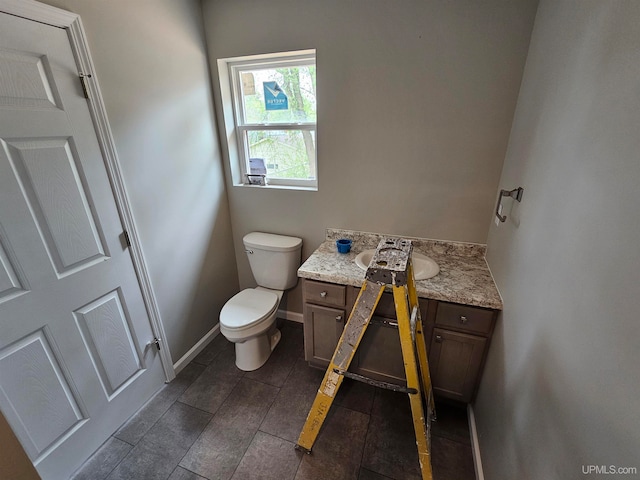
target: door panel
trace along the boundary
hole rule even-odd
[[[74,312],[79,330],[81,331],[85,346],[89,352],[91,359],[106,395],[110,400],[117,394],[118,390],[133,380],[143,367],[139,353],[139,348],[136,343],[130,327],[131,320],[125,312],[120,289],[104,296]]]
[[[17,141],[7,141],[5,151],[24,196],[58,276],[63,276],[100,261],[106,255],[87,196],[82,173],[79,167],[78,157],[71,138],[33,139]]]
[[[51,83],[51,70],[46,57],[32,54],[27,52],[0,51],[0,72],[11,72],[11,74],[5,73],[3,80],[0,84],[0,107],[7,107],[49,109],[62,108],[59,96],[56,89]]]
[[[157,350],[145,347],[154,337],[130,253],[120,240],[123,229],[87,103],[81,87],[66,30],[0,13],[0,407],[43,479],[68,478],[112,433],[162,386],[165,377]]]
[[[8,300],[27,291],[26,282],[23,276],[16,267],[15,260],[12,259],[13,255],[9,255],[11,251],[8,246],[1,228],[0,229],[0,304]]]
[[[16,433],[30,457],[36,458],[56,443],[73,432],[86,417],[79,406],[76,395],[61,367],[59,356],[53,350],[43,328],[0,350],[0,377],[2,381],[2,388],[0,392],[0,407]]]

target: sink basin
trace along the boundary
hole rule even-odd
[[[431,278],[439,273],[439,266],[434,260],[429,257],[413,251],[412,258],[413,263],[415,280],[422,280]],[[370,250],[366,250],[358,254],[355,259],[355,263],[362,269],[366,271],[376,250],[371,248]]]

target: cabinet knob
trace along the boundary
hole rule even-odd
[[[327,296],[327,292],[326,291],[322,291],[320,294],[321,297],[324,298]]]
[[[342,321],[342,317],[343,316],[340,315],[336,316],[336,320],[337,322],[341,322]]]
[[[466,324],[468,320],[466,316],[460,316],[460,321],[462,324]]]
[[[435,342],[438,343],[442,343],[443,339],[441,335],[436,335],[435,338]]]

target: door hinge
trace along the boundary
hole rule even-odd
[[[123,233],[124,239],[127,247],[131,247],[132,246],[131,242],[130,237],[127,231],[125,230]]]
[[[92,77],[92,75],[90,74],[85,74],[80,72],[79,75],[80,80],[83,91],[84,97],[89,100],[89,94],[88,90],[87,79]]]

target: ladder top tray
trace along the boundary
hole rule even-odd
[[[366,279],[380,284],[397,285],[397,286],[406,285],[408,272],[408,266],[412,251],[412,243],[409,239],[390,237],[381,239],[369,265],[366,275]]]

